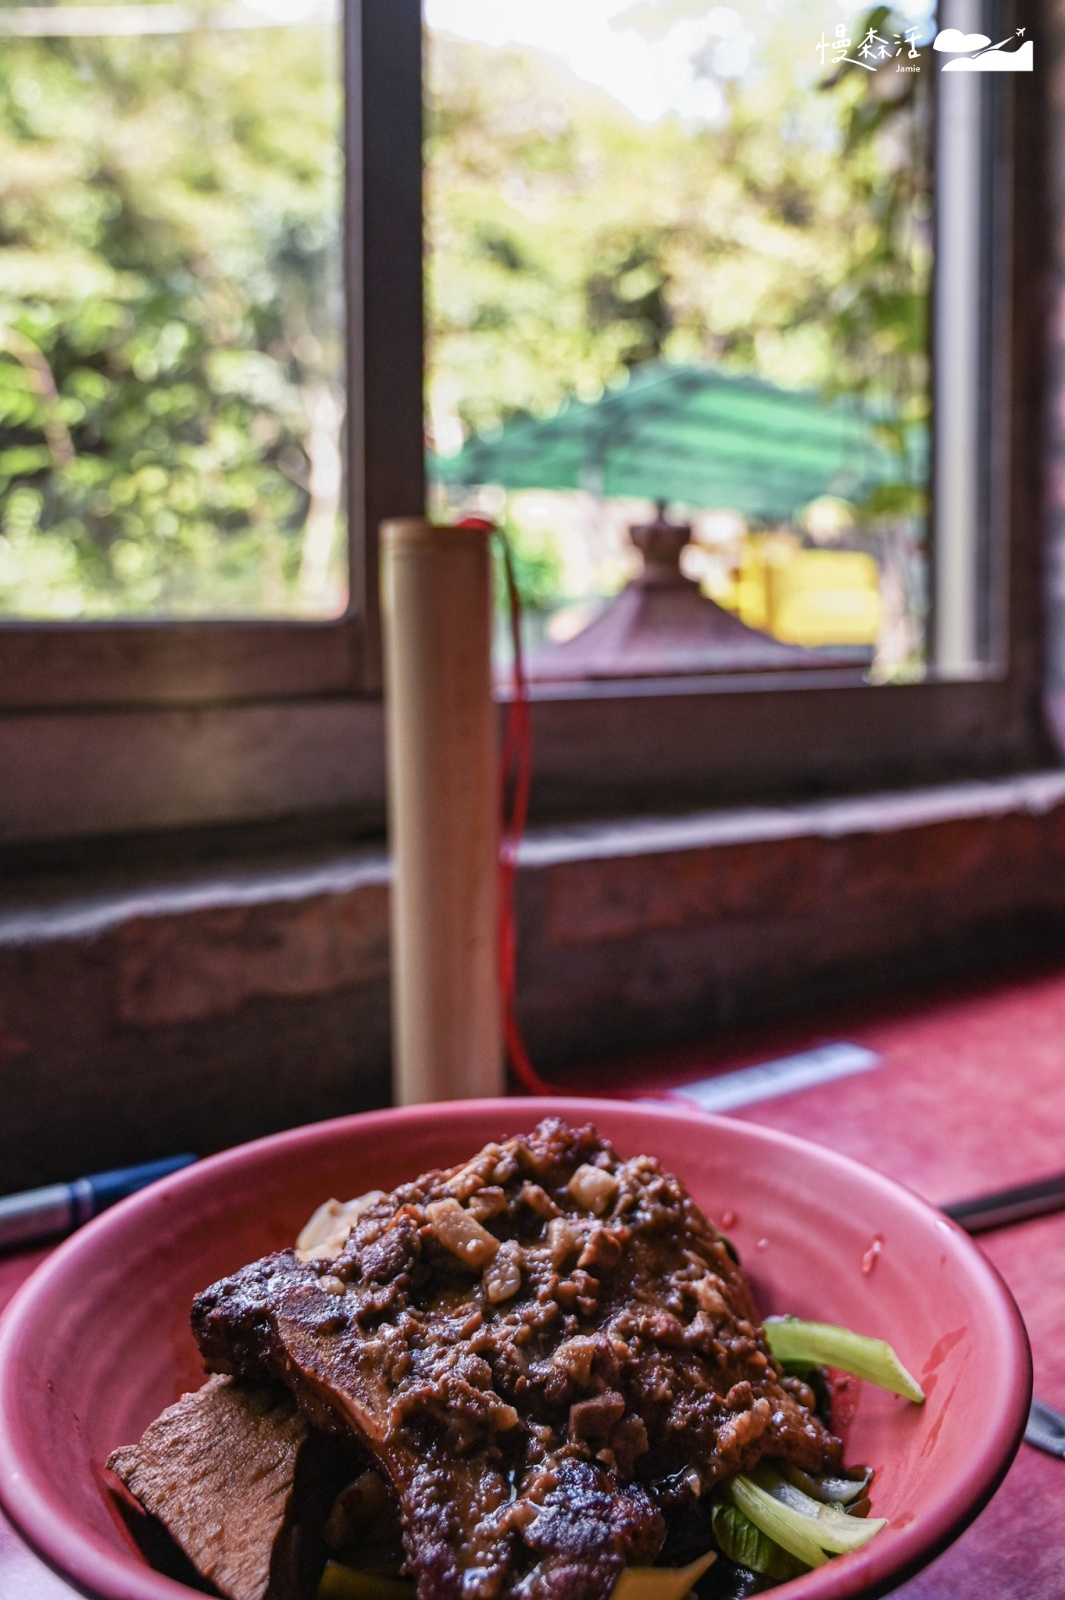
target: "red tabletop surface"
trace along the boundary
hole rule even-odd
[[[1065,1169],[1065,971],[1051,971],[834,1011],[697,1047],[690,1046],[582,1075],[574,1089],[651,1094],[673,1084],[840,1039],[868,1046],[883,1057],[877,1069],[767,1101],[733,1114],[812,1139],[859,1159],[941,1203]],[[1059,1513],[1065,1498],[1065,1464],[1024,1445],[1005,1482],[975,1524],[938,1560],[898,1592],[901,1600],[1060,1600],[1065,1593],[1065,1527]],[[982,1236],[980,1242],[1008,1283],[1026,1320],[1034,1352],[1036,1394],[1065,1410],[1065,1218],[1063,1214]],[[75,1591],[44,1567],[0,1517],[0,1600],[69,1600]],[[0,1259],[0,1307],[44,1253]]]

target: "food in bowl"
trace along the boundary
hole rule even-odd
[[[650,1579],[679,1597],[708,1569],[700,1593],[747,1594],[864,1543],[883,1525],[865,1517],[868,1473],[849,1474],[808,1375],[785,1370],[772,1345],[845,1352],[846,1335],[791,1322],[764,1327],[730,1244],[653,1156],[621,1160],[595,1130],[548,1119],[528,1135],[489,1145],[464,1164],[317,1215],[300,1245],[248,1265],[196,1296],[192,1327],[211,1379],[157,1418],[138,1445],[116,1450],[108,1463],[152,1524],[162,1524],[196,1572],[232,1600],[294,1600],[321,1590],[379,1600],[414,1593],[422,1600],[607,1600]],[[894,1358],[859,1340],[858,1356],[915,1400],[921,1393]]]

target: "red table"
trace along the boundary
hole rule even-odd
[[[1065,1168],[1065,973],[1034,974],[827,1014],[696,1049],[691,1047],[583,1076],[580,1088],[646,1093],[667,1084],[788,1053],[828,1039],[847,1039],[879,1051],[884,1063],[875,1070],[764,1103],[737,1114],[814,1139],[866,1162],[939,1202],[1037,1177]],[[907,1600],[1060,1600],[1065,1594],[1065,1530],[1059,1514],[1065,1499],[1065,1464],[1024,1445],[1003,1486],[984,1513],[948,1552],[898,1593]],[[1065,1410],[1065,1213],[986,1236],[980,1241],[1014,1292],[1028,1327],[1034,1351],[1037,1394]],[[43,1566],[0,1518],[0,1600],[70,1600],[75,1592]],[[43,1253],[0,1261],[0,1305],[4,1304]]]

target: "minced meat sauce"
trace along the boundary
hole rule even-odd
[[[252,1264],[197,1297],[192,1325],[209,1371],[286,1384],[313,1428],[358,1439],[399,1499],[407,1566],[424,1600],[607,1600],[622,1568],[653,1563],[676,1528],[688,1527],[719,1481],[771,1457],[817,1473],[840,1466],[841,1445],[817,1419],[808,1387],[783,1373],[768,1350],[746,1280],[724,1240],[679,1183],[647,1155],[622,1162],[591,1125],[576,1131],[550,1118],[528,1135],[488,1146],[470,1161],[400,1187],[363,1210],[336,1258],[305,1261],[289,1250]]]

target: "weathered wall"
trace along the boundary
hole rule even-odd
[[[1045,282],[1035,285],[1045,313],[1046,364],[1046,399],[1044,425],[1044,518],[1046,533],[1046,648],[1047,712],[1060,748],[1065,751],[1065,0],[1045,0],[1041,18],[1047,33],[1046,72],[1047,157],[1045,178],[1048,194],[1049,267]]]
[[[732,1023],[1018,955],[1065,947],[1065,775],[1047,775],[888,797],[539,832],[527,840],[519,892],[521,1021],[536,1065],[563,1078],[566,1064],[705,1033]],[[367,852],[304,868],[255,870],[66,897],[0,913],[0,1190],[191,1148],[203,1153],[286,1126],[385,1103],[389,1095],[388,866],[382,853]]]

